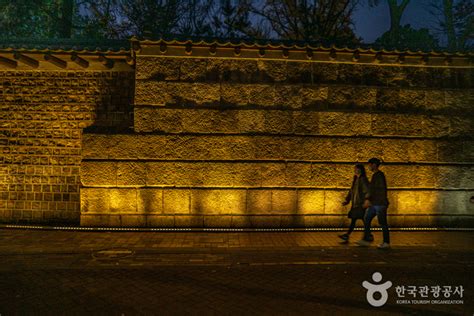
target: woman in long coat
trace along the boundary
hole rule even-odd
[[[354,176],[351,188],[342,204],[347,205],[351,202],[351,208],[348,214],[348,218],[351,218],[351,222],[347,233],[338,236],[345,242],[348,242],[350,234],[352,233],[355,227],[357,219],[364,221],[365,209],[363,206],[365,200],[368,195],[369,191],[369,182],[367,178],[365,169],[362,164],[357,164],[354,168]]]

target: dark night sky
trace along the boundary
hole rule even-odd
[[[372,42],[389,29],[390,23],[389,9],[386,1],[380,1],[380,4],[376,7],[370,7],[367,5],[367,1],[362,0],[358,10],[355,12],[354,17],[355,30],[356,34],[362,37],[364,42],[368,43]],[[428,4],[429,0],[412,0],[408,5],[402,17],[401,25],[410,24],[414,29],[424,28],[430,28],[433,26],[435,18],[429,12]]]

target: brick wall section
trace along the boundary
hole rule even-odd
[[[131,125],[131,104],[133,96],[134,72],[98,71],[31,71],[0,71],[0,222],[53,222],[57,221],[75,223],[79,222],[80,203],[79,199],[82,130],[88,126],[125,128]]]

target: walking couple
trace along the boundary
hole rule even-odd
[[[387,196],[387,186],[385,176],[383,172],[379,169],[382,160],[375,158],[371,158],[368,162],[368,168],[373,174],[370,182],[368,181],[364,165],[360,164],[355,165],[355,173],[351,188],[345,200],[342,204],[347,205],[351,202],[351,208],[348,215],[351,221],[348,232],[339,236],[343,241],[343,243],[347,243],[350,235],[354,230],[357,219],[362,219],[364,226],[364,234],[363,239],[358,241],[356,245],[363,246],[369,246],[373,239],[371,232],[371,221],[376,215],[383,232],[383,243],[377,246],[380,249],[386,249],[390,248],[389,231],[387,221],[387,209],[389,204]]]

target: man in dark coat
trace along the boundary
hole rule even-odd
[[[389,203],[387,196],[387,187],[385,175],[379,168],[382,161],[376,158],[371,158],[368,162],[369,168],[373,173],[369,186],[369,192],[364,206],[368,208],[365,215],[364,226],[364,238],[356,243],[360,246],[366,246],[370,245],[370,239],[371,221],[376,215],[383,232],[383,243],[377,246],[380,249],[389,249],[390,247],[389,231],[387,221],[387,210]]]

